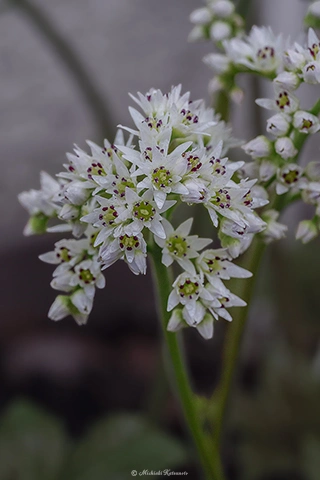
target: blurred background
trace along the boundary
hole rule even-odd
[[[0,144],[1,156],[0,195],[1,223],[0,250],[2,270],[0,289],[0,480],[123,480],[131,478],[130,469],[172,469],[188,472],[191,480],[201,479],[193,449],[183,424],[179,407],[165,374],[162,362],[161,334],[157,322],[150,275],[135,278],[124,265],[116,264],[107,271],[107,288],[97,292],[94,309],[87,326],[80,328],[70,318],[58,323],[49,322],[46,314],[56,294],[50,288],[52,268],[38,260],[38,254],[51,250],[58,236],[23,238],[22,231],[28,217],[16,199],[20,191],[39,187],[39,170],[57,173],[74,142],[84,149],[86,138],[101,143],[104,137],[112,139],[117,124],[130,124],[128,92],[146,91],[153,87],[167,91],[173,85],[182,83],[184,92],[190,90],[193,98],[204,98],[210,102],[206,89],[212,74],[200,59],[213,48],[209,43],[191,44],[186,41],[191,27],[188,17],[192,10],[201,6],[201,0],[54,0],[9,0],[0,2],[0,38],[1,112]],[[223,447],[224,459],[230,480],[318,480],[320,476],[320,355],[319,239],[306,247],[294,242],[294,226],[309,213],[301,207],[295,207],[284,213],[290,228],[289,237],[270,248],[262,268],[241,354]],[[195,389],[200,395],[209,395],[218,381],[225,324],[218,322],[212,342],[202,340],[196,331],[184,331],[188,361]],[[255,0],[250,11],[248,23],[271,25],[275,31],[298,39],[307,3],[300,0]],[[235,136],[248,140],[264,130],[264,120],[253,108],[253,99],[266,93],[267,86],[250,79],[241,79],[246,95],[244,104],[232,111]],[[318,160],[319,146],[316,139],[305,150],[306,157]],[[314,102],[316,89],[301,92],[307,108]]]

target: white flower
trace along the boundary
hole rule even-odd
[[[119,235],[123,229],[123,225],[126,220],[126,214],[129,215],[124,198],[109,198],[109,199],[99,196],[95,196],[96,199],[100,205],[100,206],[81,218],[82,222],[88,223],[100,229],[95,242],[95,246],[99,245],[105,241],[111,234]]]
[[[39,256],[42,261],[51,264],[58,265],[58,266],[53,274],[57,275],[64,272],[75,266],[84,256],[90,247],[88,239],[74,240],[76,239],[63,239],[55,243],[55,247],[54,251],[48,252]]]
[[[46,231],[48,218],[53,217],[58,213],[61,207],[60,207],[55,200],[56,195],[60,192],[62,187],[61,184],[45,172],[40,172],[40,180],[41,190],[36,190],[24,191],[18,195],[19,203],[27,210],[31,217],[24,229],[24,234],[29,235],[43,233]]]
[[[261,135],[242,146],[242,148],[246,153],[254,158],[260,158],[267,157],[270,155],[271,151],[271,143],[265,136]]]
[[[303,67],[302,74],[303,80],[307,83],[312,84],[316,84],[320,83],[320,65],[319,61],[312,61],[308,63]]]
[[[319,131],[320,127],[320,123],[318,117],[308,112],[304,111],[298,111],[294,113],[293,123],[294,127],[300,131],[300,132],[308,134],[308,133],[313,134]]]
[[[203,281],[200,275],[191,275],[186,272],[179,275],[173,284],[173,289],[168,298],[167,310],[170,311],[174,309],[179,303],[185,306],[191,316],[195,314],[196,308],[196,304],[199,299],[211,301],[214,300],[212,296],[204,286]]]
[[[230,314],[227,309],[235,306],[240,307],[246,306],[246,302],[237,296],[233,294],[226,288],[222,295],[217,296],[214,302],[210,303],[206,301],[203,302],[207,307],[212,315],[216,318],[221,317],[228,321],[232,321],[232,318]],[[214,285],[209,284],[207,288],[210,293],[214,296],[216,294]],[[216,304],[218,300],[219,305]]]
[[[174,310],[168,323],[167,329],[170,331],[175,332],[186,326],[190,326],[196,328],[201,335],[206,339],[212,338],[214,329],[213,328],[213,319],[212,315],[208,313],[207,309],[203,306],[201,302],[196,302],[196,305],[194,314],[191,318],[189,311],[184,307],[182,310],[178,308]]]
[[[151,232],[161,238],[166,238],[166,234],[162,224],[162,220],[161,213],[164,212],[176,203],[175,201],[166,201],[161,209],[158,208],[156,204],[152,199],[152,193],[149,189],[141,196],[127,187],[126,194],[127,210],[124,215],[125,220],[131,219],[131,223],[124,225],[123,232],[129,236],[138,235],[144,228],[148,228]]]
[[[49,318],[55,321],[61,320],[67,316],[72,315],[76,322],[80,325],[82,325],[86,323],[92,308],[92,300],[88,299],[85,295],[82,290],[77,290],[73,295],[69,296],[61,295],[57,296],[50,308],[48,315]]]
[[[196,235],[189,235],[193,221],[192,217],[184,222],[175,230],[170,223],[164,218],[162,222],[166,233],[166,239],[161,239],[155,236],[155,240],[162,250],[162,263],[168,267],[172,264],[174,260],[186,271],[192,275],[196,274],[194,266],[190,259],[196,258],[199,254],[198,251],[203,249],[213,241],[210,239],[200,238]]]
[[[264,27],[258,27],[254,26],[248,36],[243,39],[238,38],[234,38],[223,43],[227,55],[235,65],[242,65],[252,70],[264,73],[275,72],[281,64],[283,48],[284,48],[282,36],[275,36],[270,28]]]
[[[210,250],[205,250],[196,260],[197,268],[204,273],[208,281],[219,291],[225,291],[221,284],[221,280],[228,280],[231,278],[248,278],[252,276],[252,273],[234,264],[230,261],[231,259],[227,249],[212,249]]]
[[[121,235],[102,248],[100,250],[100,259],[103,266],[102,269],[107,268],[120,259],[123,259],[128,265],[131,271],[135,274],[146,274],[147,264],[146,265],[147,250],[147,246],[142,234],[141,233],[133,236]]]
[[[289,129],[291,121],[291,117],[288,115],[282,113],[278,113],[271,117],[267,120],[267,131],[273,135],[277,137],[281,136],[286,135]]]
[[[263,212],[262,217],[266,223],[266,227],[262,234],[266,243],[270,243],[275,240],[279,240],[285,236],[287,231],[287,226],[276,221],[280,215],[278,211],[272,209],[267,211]]]
[[[277,178],[276,191],[278,195],[284,194],[294,187],[299,187],[299,182],[303,172],[301,167],[295,164],[288,164],[283,167],[278,171]]]
[[[138,131],[125,127],[121,127],[138,136],[145,135],[153,136],[156,140],[161,139],[169,133],[169,140],[173,128],[177,137],[185,137],[192,134],[201,134],[203,130],[209,127],[215,123],[213,110],[205,107],[203,100],[190,101],[190,92],[181,95],[181,85],[172,88],[170,92],[164,95],[160,90],[150,90],[145,96],[138,92],[137,97],[130,95],[133,100],[137,103],[142,110],[143,114],[139,113],[136,109],[129,108],[130,113]]]
[[[297,97],[292,93],[291,93],[289,89],[282,89],[278,84],[274,84],[275,95],[275,99],[257,99],[256,102],[258,105],[264,108],[290,114],[298,110],[299,105],[299,101]]]
[[[182,155],[192,144],[190,141],[182,144],[169,154],[165,148],[160,149],[155,146],[150,146],[148,152],[152,160],[146,160],[143,154],[137,158],[124,155],[128,160],[134,162],[138,168],[132,175],[136,177],[141,176],[145,176],[137,185],[137,190],[140,191],[144,190],[151,191],[155,202],[158,208],[161,209],[165,203],[167,195],[171,193],[182,194],[187,194],[188,190],[182,183],[187,170],[187,165]]]
[[[313,220],[304,220],[299,223],[298,228],[296,234],[296,239],[297,239],[301,240],[303,244],[307,243],[315,238],[318,234],[318,230],[317,226]]]
[[[288,137],[281,137],[276,140],[275,145],[275,149],[278,154],[283,158],[287,160],[287,159],[295,157],[297,155],[298,151],[295,147],[293,141]]]

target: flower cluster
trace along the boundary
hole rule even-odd
[[[236,84],[236,78],[237,74],[246,72],[259,74],[272,79],[281,70],[283,62],[282,56],[285,47],[285,43],[281,35],[275,35],[270,27],[258,27],[254,26],[248,35],[229,39],[222,42],[222,47],[225,53],[215,53],[209,54],[204,57],[204,62],[213,70],[216,75],[209,85],[209,89],[212,94],[220,90],[224,90],[229,93],[232,99],[238,103],[242,100],[243,93]]]
[[[220,42],[228,38],[231,38],[243,32],[243,22],[242,17],[235,13],[235,6],[230,0],[207,0],[207,6],[194,10],[190,16],[190,21],[195,25],[189,36],[189,40],[193,41],[201,39],[211,39],[216,42]]]
[[[261,186],[268,189],[269,194],[274,191],[278,195],[287,194],[287,203],[297,198],[315,206],[315,215],[312,220],[302,221],[298,227],[297,238],[301,238],[304,242],[309,241],[317,235],[319,227],[319,172],[318,162],[311,162],[306,168],[297,164],[298,154],[307,136],[315,134],[320,130],[319,111],[318,103],[310,110],[302,110],[296,91],[301,83],[316,84],[320,82],[320,66],[319,59],[320,42],[314,31],[309,29],[307,45],[304,47],[297,44],[283,52],[283,64],[282,71],[277,74],[273,80],[274,94],[273,99],[265,98],[256,100],[256,104],[275,113],[268,119],[266,129],[271,138],[261,135],[244,145],[244,151],[254,159],[251,163],[247,163],[243,170],[244,174],[258,178]],[[281,229],[275,234],[275,238],[279,238]]]
[[[123,260],[134,274],[146,274],[148,252],[159,247],[162,251],[162,263],[168,267],[175,261],[183,271],[173,284],[173,290],[168,300],[168,311],[174,310],[168,328],[173,331],[184,325],[193,325],[208,339],[213,334],[213,318],[231,318],[226,309],[232,305],[244,305],[242,301],[231,293],[221,281],[234,277],[248,277],[249,273],[234,265],[231,260],[249,245],[253,235],[263,230],[265,223],[253,210],[268,203],[255,186],[255,180],[239,179],[238,174],[245,162],[232,162],[224,155],[229,147],[238,143],[230,136],[230,128],[201,101],[190,101],[189,93],[181,94],[181,86],[173,88],[167,95],[156,89],[133,98],[140,110],[129,108],[135,127],[121,127],[112,145],[106,140],[102,148],[88,141],[91,152],[87,153],[76,146],[73,154],[67,154],[68,161],[55,180],[45,173],[41,173],[41,190],[21,193],[19,199],[31,216],[24,233],[61,232],[72,232],[74,239],[57,241],[54,251],[41,256],[43,261],[58,265],[53,275],[52,287],[67,293],[57,297],[48,314],[56,321],[71,313],[78,323],[85,323],[91,310],[96,286],[103,289],[105,282],[102,271],[118,260]],[[169,220],[173,209],[182,204],[203,204],[218,233],[223,249],[202,251],[212,241],[191,234],[192,218],[175,228]],[[125,143],[123,131],[129,132],[129,138]]]
[[[236,84],[236,76],[240,73],[251,73],[260,75],[272,81],[274,94],[273,98],[256,99],[256,104],[274,112],[267,122],[267,135],[260,135],[243,146],[246,153],[252,157],[252,162],[246,163],[239,173],[244,178],[258,178],[255,189],[261,188],[258,197],[266,199],[273,197],[273,208],[263,212],[262,217],[268,226],[262,234],[267,242],[284,237],[287,227],[278,222],[280,206],[298,199],[315,206],[315,216],[310,220],[303,220],[298,226],[297,237],[306,243],[317,235],[320,228],[319,167],[316,161],[304,168],[297,163],[301,148],[307,136],[317,133],[320,129],[319,115],[320,103],[316,103],[312,109],[306,109],[300,106],[300,101],[296,91],[301,84],[320,85],[320,41],[312,28],[309,29],[306,45],[301,45],[296,42],[292,45],[280,35],[275,35],[269,27],[260,27],[254,26],[249,34],[225,39],[221,43],[223,53],[213,53],[206,56],[203,61],[216,73],[209,85],[209,90],[213,94],[220,90],[225,91],[230,98],[237,102],[241,101],[243,93]],[[320,1],[310,4],[305,22],[311,26],[311,18],[316,19],[314,25],[319,27]],[[285,197],[276,201],[276,196]]]

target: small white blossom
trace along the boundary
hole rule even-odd
[[[292,188],[298,188],[299,186],[301,176],[303,172],[301,167],[295,164],[288,164],[283,167],[278,171],[277,178],[276,191],[278,195],[283,194],[287,192]]]
[[[164,218],[162,222],[166,233],[166,240],[162,239],[155,236],[155,241],[162,249],[162,263],[168,267],[172,264],[175,259],[183,269],[193,275],[196,273],[194,266],[190,259],[194,259],[199,255],[198,251],[209,245],[213,241],[210,239],[200,238],[196,235],[189,235],[193,221],[191,218],[184,222],[175,230],[170,223]]]
[[[226,40],[223,44],[227,55],[235,65],[241,65],[246,67],[251,70],[266,73],[277,71],[281,64],[283,48],[284,48],[282,36],[275,36],[270,28],[254,26],[248,36],[243,39],[238,38],[234,38],[230,40]]]
[[[320,127],[320,123],[318,117],[308,112],[304,111],[298,111],[294,113],[293,123],[294,127],[300,131],[300,132],[308,134],[313,134],[319,131]]]

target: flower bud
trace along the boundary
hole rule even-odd
[[[299,86],[300,82],[299,76],[292,72],[281,72],[274,80],[275,84],[279,84],[282,88],[291,89],[295,90],[298,86]]]
[[[229,68],[230,62],[229,58],[225,55],[221,54],[216,54],[212,53],[207,55],[203,58],[204,63],[217,73],[221,73],[226,72]]]
[[[227,0],[220,0],[215,3],[211,4],[210,7],[214,14],[218,16],[218,17],[225,18],[229,17],[234,13],[235,7],[233,3]]]
[[[198,25],[203,25],[208,24],[211,20],[212,16],[208,8],[205,7],[194,10],[190,15],[190,22]]]
[[[317,2],[314,2],[310,5],[308,10],[308,14],[312,15],[318,18],[320,18],[320,1],[315,1]]]
[[[294,145],[292,141],[289,137],[281,137],[280,139],[279,137],[275,143],[275,149],[278,154],[283,158],[286,159],[293,158],[298,152]]]
[[[217,21],[211,26],[210,31],[210,37],[215,41],[221,41],[225,39],[230,37],[231,33],[231,27],[228,23],[221,21]]]
[[[271,151],[271,142],[264,136],[262,135],[257,137],[243,146],[242,147],[243,150],[249,155],[255,158],[260,158],[267,157],[270,155]]]
[[[203,39],[206,38],[204,31],[204,29],[202,25],[195,25],[195,26],[191,31],[188,36],[188,41],[191,42],[195,42]]]
[[[267,120],[267,131],[273,135],[276,136],[281,136],[286,135],[289,129],[290,125],[291,118],[287,115],[286,114],[278,113]]]
[[[69,296],[60,295],[58,296],[57,296],[55,300],[51,306],[48,313],[48,317],[53,320],[57,321],[62,319],[70,314],[70,311],[68,307],[69,300]]]
[[[298,228],[296,234],[296,239],[297,239],[301,240],[303,244],[307,243],[313,239],[318,235],[318,230],[316,225],[313,220],[304,220],[299,223]]]

